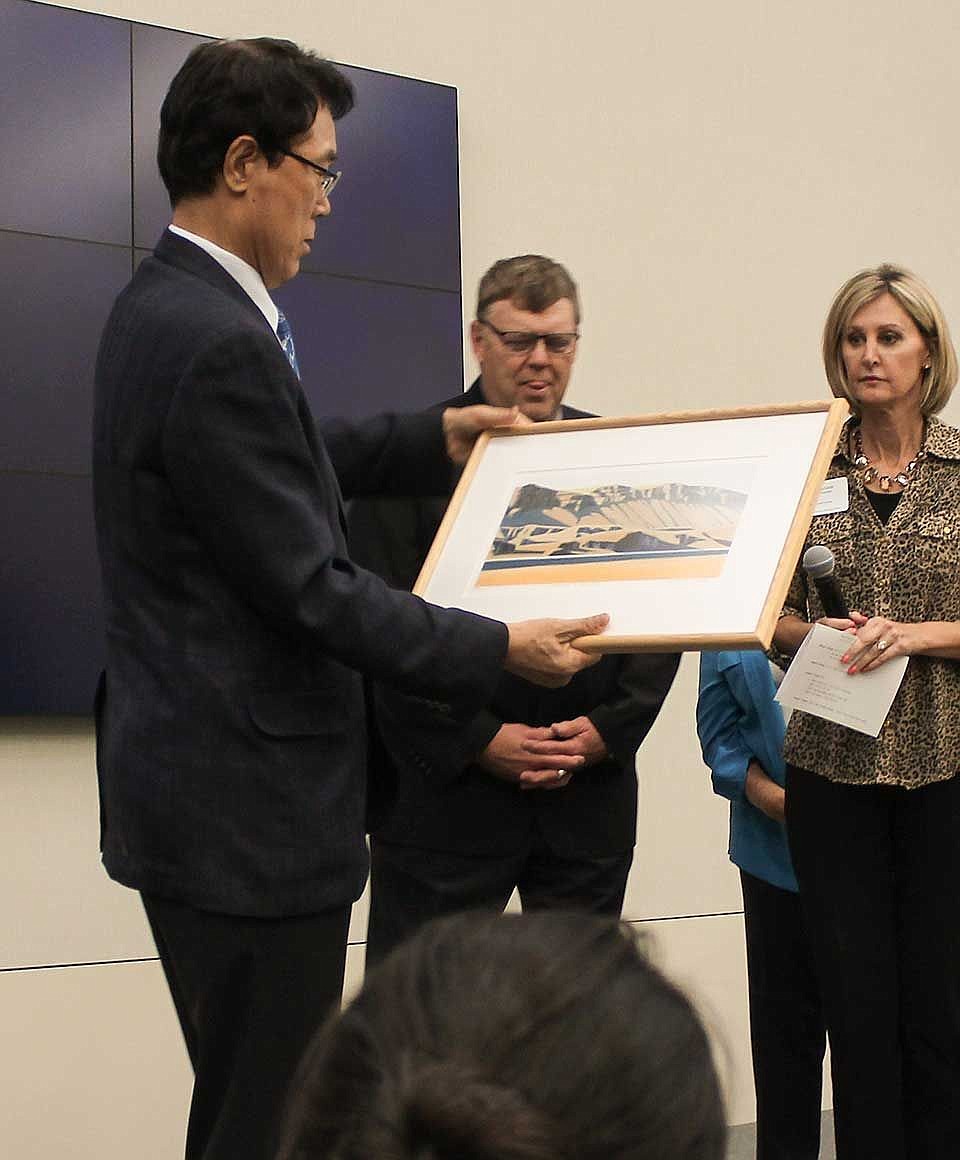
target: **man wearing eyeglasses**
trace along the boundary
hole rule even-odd
[[[428,701],[379,690],[371,817],[371,907],[367,946],[367,965],[374,963],[431,917],[470,908],[503,909],[516,886],[524,909],[576,908],[599,913],[620,914],[637,830],[635,754],[658,713],[676,672],[678,656],[648,655],[609,656],[561,690],[540,690],[524,680],[504,675],[484,712],[462,720],[440,711]],[[442,408],[484,404],[515,406],[533,422],[586,416],[563,402],[577,352],[581,308],[576,284],[563,266],[542,256],[525,255],[498,261],[481,279],[470,337],[481,374],[468,391],[438,405]],[[352,555],[399,587],[412,587],[444,513],[445,500],[388,499],[356,501],[349,511]]]
[[[118,298],[105,329],[97,362],[93,476],[107,628],[107,669],[97,697],[97,751],[104,864],[110,876],[141,893],[196,1075],[185,1151],[189,1160],[269,1160],[289,1079],[312,1031],[340,999],[350,907],[365,883],[366,713],[363,678],[437,700],[455,714],[487,702],[504,667],[556,685],[591,661],[569,642],[604,627],[605,617],[505,625],[463,612],[434,608],[355,566],[348,557],[340,498],[343,491],[446,486],[450,455],[462,457],[479,429],[512,416],[493,407],[316,426],[301,386],[290,329],[268,292],[295,276],[332,204],[337,120],[353,105],[351,85],[333,65],[282,40],[205,43],[192,52],[170,86],[161,111],[158,162],[173,205],[173,223]]]

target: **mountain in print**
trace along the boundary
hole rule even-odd
[[[744,492],[718,486],[669,482],[639,488],[613,483],[588,489],[558,490],[534,483],[524,484],[514,492],[487,559],[506,563],[505,557],[527,559],[551,556],[587,556],[648,553],[694,554],[726,552],[730,546],[747,498]]]

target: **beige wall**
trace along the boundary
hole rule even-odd
[[[582,286],[585,333],[570,401],[610,414],[824,396],[817,350],[821,320],[832,291],[854,269],[886,259],[906,262],[929,280],[960,332],[960,245],[954,203],[958,176],[955,83],[960,18],[942,3],[743,0],[665,5],[613,2],[489,6],[454,0],[360,0],[328,6],[285,0],[118,0],[77,6],[213,35],[284,34],[345,61],[455,84],[460,90],[464,279],[468,301],[481,271],[495,258],[520,251],[541,251],[567,262]],[[181,1139],[189,1076],[171,1010],[134,897],[106,881],[96,862],[96,809],[91,738],[87,722],[7,721],[0,726],[0,827],[5,855],[0,882],[0,1024],[6,1031],[0,1065],[0,1136],[11,1156],[171,1160]],[[752,1118],[738,889],[725,857],[725,808],[710,795],[691,730],[696,664],[688,657],[664,715],[642,753],[639,844],[626,912],[654,930],[664,961],[698,994],[731,1054],[730,1119],[738,1123]],[[363,906],[353,927],[352,980],[360,976]]]

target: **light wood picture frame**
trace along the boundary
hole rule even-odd
[[[798,403],[629,417],[557,421],[494,430],[481,436],[464,471],[413,591],[434,603],[462,608],[508,622],[547,616],[574,617],[605,611],[612,617],[607,633],[578,640],[579,647],[601,652],[768,648],[822,485],[849,409],[842,399]]]

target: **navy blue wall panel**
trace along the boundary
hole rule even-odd
[[[0,228],[130,245],[131,236],[130,179],[130,26],[128,22],[13,0],[0,0],[0,156],[4,160],[0,187]]]
[[[5,390],[4,419],[0,427],[0,469],[89,473],[93,371],[99,336],[115,298],[131,276],[131,255],[128,249],[32,235],[0,232],[0,268],[13,293],[3,294],[0,315],[0,349],[3,353]]]
[[[97,676],[103,664],[102,615],[93,525],[91,484],[88,477],[0,473],[0,575],[0,704],[6,714],[46,712],[91,713]]]
[[[443,292],[305,273],[273,294],[292,326],[304,386],[315,414],[357,417],[385,410],[406,411],[421,409],[461,390],[462,384],[461,310],[459,297]]]
[[[0,441],[0,713],[88,713],[103,653],[99,583],[93,528],[89,466],[93,366],[99,335],[114,298],[169,220],[170,210],[154,161],[159,108],[170,79],[192,47],[204,37],[18,0],[0,0],[0,155],[6,163],[0,187],[0,379],[5,405]],[[425,406],[460,388],[462,377],[456,92],[446,87],[351,67],[346,70],[357,87],[358,108],[337,126],[344,176],[303,274],[276,295],[293,324],[307,393],[316,413],[353,416]]]
[[[339,167],[345,173],[332,199],[333,214],[317,228],[323,240],[305,260],[304,269],[460,291],[459,193],[456,89],[352,67],[343,67],[357,89],[357,107],[337,125]]]

